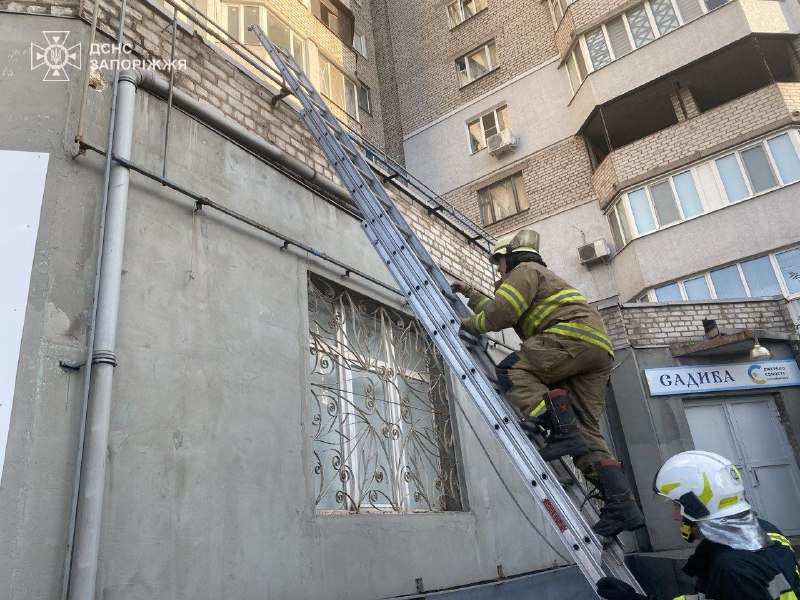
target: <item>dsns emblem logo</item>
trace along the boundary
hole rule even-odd
[[[756,364],[752,365],[748,368],[748,375],[751,380],[755,383],[760,385],[766,383],[766,380],[761,378],[759,370],[761,366]]]
[[[47,44],[45,48],[31,42],[31,70],[44,66],[48,67],[42,81],[69,81],[66,66],[81,69],[81,43],[67,47],[66,42],[70,32],[66,31],[42,31]]]

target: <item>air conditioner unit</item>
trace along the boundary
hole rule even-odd
[[[492,135],[487,138],[487,145],[490,155],[497,157],[509,151],[513,151],[516,147],[518,143],[518,138],[515,138],[510,130],[504,130],[496,134]]]
[[[579,247],[578,251],[581,264],[585,266],[602,262],[608,262],[611,257],[611,249],[604,239],[600,239]]]

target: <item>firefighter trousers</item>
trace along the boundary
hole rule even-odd
[[[574,463],[584,473],[593,473],[593,464],[602,459],[613,459],[600,428],[600,419],[605,406],[606,387],[609,380],[613,359],[607,351],[591,343],[576,339],[545,333],[530,338],[524,342],[520,350],[509,355],[496,367],[501,388],[508,400],[526,416],[539,405],[545,392],[559,387],[570,394],[572,405],[581,427],[581,432],[589,449],[588,453],[574,458]]]

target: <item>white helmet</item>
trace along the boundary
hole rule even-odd
[[[693,521],[702,521],[720,518],[748,511],[752,508],[746,500],[741,474],[731,461],[717,454],[703,451],[687,451],[676,455],[667,460],[656,475],[653,486],[654,491],[658,494],[680,503],[681,513],[684,517]]]

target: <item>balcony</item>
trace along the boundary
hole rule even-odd
[[[799,31],[795,23],[800,23],[800,5],[774,0],[735,0],[669,33],[590,73],[583,82],[569,106],[576,129],[582,127],[594,109],[721,50],[753,34],[794,34]],[[575,37],[607,20],[619,4],[618,0],[577,0],[568,10],[557,31],[556,38],[561,52],[570,48]],[[609,11],[598,14],[599,6],[605,6]]]
[[[592,184],[602,209],[606,208],[621,190],[736,144],[787,124],[800,121],[800,83],[777,83],[766,86],[706,112],[614,150],[607,155],[592,175]]]

